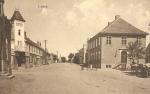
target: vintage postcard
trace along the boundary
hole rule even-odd
[[[150,34],[150,0],[0,0],[0,94],[150,94]]]

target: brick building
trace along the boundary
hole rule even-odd
[[[88,40],[88,47],[87,51],[89,60],[88,61],[87,63],[95,65],[101,68],[102,67],[113,67],[118,65],[119,64],[128,64],[129,60],[127,56],[127,46],[129,42],[133,42],[137,41],[143,44],[142,45],[144,48],[146,44],[146,35],[148,35],[149,34],[143,31],[138,29],[127,22],[118,15],[116,17],[115,15],[115,20],[111,22],[108,22],[108,25],[100,32],[93,37]]]

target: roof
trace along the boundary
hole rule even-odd
[[[25,39],[27,43],[28,43],[34,46],[43,50],[45,50],[43,48],[36,43],[31,40],[31,39],[26,37]]]
[[[109,25],[104,28],[101,32],[98,33],[101,35],[106,35],[110,34],[113,35],[111,34],[120,35],[147,35],[149,34],[137,28],[126,21],[124,20],[120,17],[119,17],[117,18],[113,21],[114,22],[109,23]]]
[[[18,10],[15,10],[13,15],[11,19],[13,22],[13,20],[17,20],[25,22],[25,21],[21,14]]]

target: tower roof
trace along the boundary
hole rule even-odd
[[[13,15],[11,19],[13,22],[13,20],[17,20],[25,22],[25,21],[21,14],[18,10],[15,10]]]

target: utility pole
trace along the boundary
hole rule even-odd
[[[56,51],[57,53],[57,64],[58,62],[58,56],[59,58],[58,53],[60,52]]]
[[[47,40],[44,40],[45,46],[45,58],[44,56],[45,60],[45,64],[48,64],[47,59]]]

